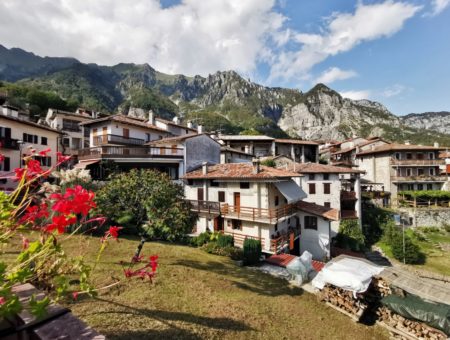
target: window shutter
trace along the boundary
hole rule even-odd
[[[36,135],[33,136],[34,140],[33,143],[36,144],[38,143],[38,136]]]
[[[52,161],[51,157],[47,157],[47,164],[49,167],[52,166]]]
[[[5,128],[4,133],[5,139],[10,139],[11,137],[11,128]]]
[[[9,157],[5,157],[3,165],[4,171],[10,171],[10,159]]]

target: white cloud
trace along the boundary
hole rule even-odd
[[[179,4],[164,9],[158,0],[99,0],[91,1],[69,0],[0,0],[0,43],[10,47],[16,46],[29,50],[41,55],[60,56],[72,56],[82,61],[110,65],[121,62],[148,63],[160,71],[169,73],[206,74],[221,70],[233,69],[245,73],[254,71],[259,60],[273,60],[273,50],[268,47],[278,34],[281,45],[287,42],[281,38],[284,33],[282,27],[286,17],[274,10],[277,0],[184,0]]]
[[[339,80],[343,80],[355,77],[358,75],[355,71],[351,70],[343,70],[337,67],[331,67],[323,72],[315,81],[315,83],[321,83],[330,84],[334,82]]]
[[[439,14],[447,8],[450,4],[450,0],[433,0],[431,1],[431,5],[432,9],[431,12],[426,14],[428,16],[434,16]]]
[[[399,95],[404,92],[407,88],[404,86],[400,84],[396,84],[386,88],[382,91],[381,95],[387,98],[394,97]]]
[[[340,93],[342,97],[352,99],[354,100],[369,99],[371,95],[371,91],[367,90],[361,90],[355,91],[357,90],[353,91],[342,91],[338,92]]]
[[[301,44],[300,49],[294,51],[290,50],[284,51],[278,55],[276,64],[272,67],[270,79],[287,79],[298,78],[309,71],[314,66],[331,56],[348,51],[357,45],[363,42],[391,36],[400,30],[406,21],[417,13],[422,8],[406,2],[396,2],[389,0],[380,3],[365,5],[359,2],[354,13],[337,13],[328,18],[323,34],[310,34],[298,33],[294,39]]]

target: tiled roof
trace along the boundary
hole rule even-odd
[[[388,144],[375,147],[373,149],[360,152],[355,156],[359,156],[368,154],[381,153],[395,151],[439,151],[444,150],[447,148],[445,147],[439,147],[429,146],[401,144],[391,143],[393,144]]]
[[[279,143],[292,144],[309,145],[319,145],[319,143],[314,141],[310,141],[295,139],[275,139],[275,142]]]
[[[163,123],[174,126],[193,131],[197,131],[197,129],[191,128],[188,127],[180,124],[176,124],[175,122],[158,117],[156,117],[155,120],[157,120]]]
[[[281,179],[286,179],[300,176],[299,174],[292,172],[260,165],[260,171],[256,174],[253,173],[253,164],[249,162],[250,163],[232,163],[212,165],[208,166],[208,173],[203,176],[202,168],[188,173],[182,178],[189,179],[248,179],[255,180],[274,179],[272,180]]]
[[[357,170],[349,168],[322,164],[318,163],[295,163],[295,172],[302,173],[333,173],[337,174],[346,173],[364,173],[364,171]],[[290,164],[287,169],[294,172],[294,164]]]
[[[130,125],[147,128],[150,129],[159,131],[169,133],[168,131],[151,124],[150,124],[145,121],[144,120],[130,117],[120,114],[115,114],[117,115],[112,115],[110,116],[92,120],[85,122],[80,123],[80,125],[92,125],[100,122],[111,121],[118,122]]]
[[[349,148],[343,149],[340,150],[333,153],[332,153],[333,155],[338,154],[346,153],[351,151],[357,148],[358,147],[362,147],[380,141],[382,141],[388,143],[390,142],[387,142],[381,138],[379,137],[373,137],[368,139],[367,141]]]
[[[161,144],[173,142],[180,142],[190,138],[196,137],[205,134],[191,133],[189,134],[187,134],[179,136],[165,138],[153,141],[146,143],[146,145]]]
[[[313,203],[302,201],[301,201],[297,203],[297,207],[301,210],[305,212],[325,218],[331,220],[338,221],[339,219],[339,211],[336,209],[330,208]]]
[[[251,140],[260,141],[271,141],[276,140],[273,138],[268,136],[262,135],[219,135],[218,138],[219,139],[226,141],[234,141],[232,140],[241,141],[253,141]]]
[[[2,118],[8,120],[13,121],[38,128],[42,129],[59,134],[62,134],[62,132],[44,125],[39,124],[26,120],[14,117],[1,114],[0,113],[0,118]]]

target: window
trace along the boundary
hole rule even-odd
[[[23,142],[30,143],[38,144],[38,136],[36,135],[26,134],[28,133],[23,133]]]
[[[69,147],[70,145],[70,138],[63,138],[62,141],[62,145],[65,147]]]
[[[427,184],[427,190],[433,190],[433,185],[431,184]]]
[[[416,155],[418,160],[423,160],[424,158],[424,157],[423,153],[417,153],[417,155]]]
[[[237,230],[242,230],[242,221],[240,220],[232,220],[232,229]]]
[[[0,127],[0,137],[7,139],[10,139],[11,137],[11,128]]]
[[[328,208],[332,207],[331,206],[331,203],[329,202],[324,202],[324,206]]]
[[[188,185],[192,186],[194,183],[193,179],[188,179],[187,181]]]
[[[10,171],[10,159],[9,157],[5,157],[2,164],[1,162],[0,165],[0,171]]]
[[[323,186],[324,194],[330,194],[331,190],[331,184],[329,183],[324,183]]]
[[[225,202],[225,192],[223,191],[218,191],[218,201],[221,202]]]
[[[412,176],[412,169],[411,168],[407,168],[406,171],[406,176]]]
[[[323,174],[323,180],[329,180],[329,174]]]
[[[212,180],[210,180],[210,186],[213,187],[219,187],[219,182]]]
[[[401,154],[397,152],[396,154],[395,152],[395,159],[400,160],[401,158]]]
[[[85,126],[84,127],[83,131],[84,129],[84,137],[88,137],[86,138],[90,137],[90,128],[89,128]]]
[[[305,229],[310,229],[317,230],[317,217],[313,216],[305,216],[304,221]]]
[[[429,174],[430,176],[434,176],[435,174],[435,169],[433,168],[429,168]]]
[[[313,174],[309,174],[308,176],[309,180],[314,180],[315,179],[315,175]]]
[[[275,201],[274,202],[275,206],[278,206],[279,204],[279,196],[275,196]]]
[[[315,183],[309,183],[309,194],[315,194],[316,192],[316,190]]]
[[[417,171],[418,176],[420,176],[424,175],[424,169],[422,168],[418,168]]]
[[[274,226],[274,230],[275,232],[278,231],[278,226],[277,222]]]
[[[48,145],[47,137],[41,137],[41,145]]]
[[[249,189],[250,187],[250,183],[248,182],[240,182],[240,188],[243,189]]]
[[[33,156],[34,159],[39,161],[41,166],[45,166],[50,167],[51,165],[51,157],[47,156]]]
[[[412,157],[412,153],[406,153],[406,159],[409,160],[414,159]]]
[[[435,159],[435,154],[431,152],[428,154],[428,158],[431,160]]]
[[[67,119],[63,119],[63,128],[61,129],[68,131],[72,131],[77,132],[81,131],[79,124],[80,122],[75,120]]]
[[[407,184],[407,190],[412,191],[414,190],[414,185],[412,184]]]
[[[417,186],[417,190],[423,190],[423,184],[418,184]]]
[[[144,134],[146,135],[146,142],[150,142],[151,140],[151,134],[149,133]]]

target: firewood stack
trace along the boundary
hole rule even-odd
[[[402,338],[407,339],[423,339],[444,340],[448,339],[446,335],[442,332],[429,326],[422,322],[407,319],[393,312],[387,308],[382,306],[383,307],[378,308],[377,313],[379,320],[389,327],[391,332],[395,335],[401,335]]]
[[[358,294],[355,300],[352,292],[327,284],[321,291],[319,297],[321,301],[324,301],[333,306],[350,314],[355,320],[359,320],[366,309],[367,305],[363,295]]]

